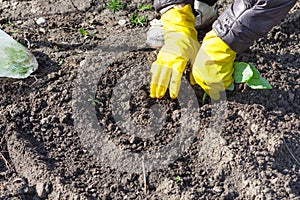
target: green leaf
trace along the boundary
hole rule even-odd
[[[252,72],[253,70],[253,76],[249,81],[248,79],[247,84],[250,88],[255,89],[272,89],[272,87],[267,80],[262,77],[261,77],[260,73],[255,67],[252,63],[249,63],[249,67],[250,65]]]
[[[253,78],[260,78],[261,77],[260,73],[255,67],[252,63],[249,63],[249,65],[251,68],[253,72]]]
[[[261,77],[260,73],[255,67],[252,63],[236,62],[234,64],[234,70],[235,70],[233,75],[236,83],[247,83],[248,86],[253,89],[272,89],[272,87],[267,80]]]
[[[89,97],[88,101],[91,101],[93,106],[95,106],[100,103],[100,101],[96,99],[90,98]]]
[[[131,16],[130,21],[130,22],[136,26],[144,26],[146,23],[146,16],[140,16],[139,14],[135,14]]]
[[[85,39],[89,39],[94,37],[95,35],[96,34],[92,34],[88,32],[88,31],[83,28],[80,28],[79,31],[84,37]]]
[[[235,82],[238,83],[244,83],[248,81],[254,74],[254,73],[250,64],[243,62],[235,62],[234,65],[234,74],[233,74]]]
[[[254,77],[250,79],[247,83],[248,86],[253,89],[272,89],[272,87],[267,80],[261,77],[257,78]]]
[[[181,179],[181,177],[180,176],[176,176],[175,179],[176,182],[178,183]]]
[[[108,7],[113,13],[114,15],[116,11],[123,10],[124,6],[121,0],[110,0],[108,3]]]
[[[80,27],[79,31],[82,35],[87,36],[88,34],[88,33],[85,29],[81,28]]]
[[[147,4],[143,5],[144,4],[138,6],[138,8],[139,11],[151,10],[152,9],[152,5],[151,4]]]

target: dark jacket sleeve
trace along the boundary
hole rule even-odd
[[[154,4],[153,5],[156,11],[159,11],[164,8],[168,6],[176,4],[180,4],[184,3],[185,4],[189,4],[193,5],[194,4],[194,0],[154,0]]]
[[[289,11],[295,4],[298,0],[236,0],[232,5],[223,12],[213,24],[213,28],[219,37],[223,39],[225,43],[229,45],[232,49],[238,53],[241,53],[253,44],[254,40],[266,35],[273,27],[284,19]]]

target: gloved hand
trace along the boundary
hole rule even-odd
[[[182,74],[189,60],[193,64],[199,48],[199,44],[197,40],[197,32],[194,27],[194,16],[190,5],[181,6],[183,5],[178,5],[173,8],[169,10],[161,16],[164,32],[165,43],[164,45],[158,54],[157,59],[152,65],[150,70],[151,74],[150,97],[155,98],[162,98],[165,94],[169,85],[169,89],[170,97],[173,99],[177,97],[179,91]]]
[[[216,100],[220,98],[220,91],[224,91],[234,80],[232,76],[234,70],[233,65],[234,61],[236,57],[236,52],[231,49],[222,39],[217,36],[214,30],[207,33],[204,39],[201,47],[196,57],[194,65],[192,69],[192,73],[195,83],[199,84],[204,90],[211,98]]]

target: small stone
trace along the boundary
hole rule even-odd
[[[46,24],[46,22],[45,18],[41,17],[37,19],[36,22],[38,25],[43,25],[45,22]]]
[[[16,7],[18,4],[18,2],[13,2],[12,4],[13,8],[17,8]]]
[[[55,87],[53,85],[49,85],[46,90],[49,92],[53,90]]]
[[[42,126],[41,129],[42,132],[46,132],[47,130],[48,129],[44,126]]]
[[[223,190],[224,189],[220,186],[216,186],[213,188],[213,192],[214,191],[218,193],[221,193]]]
[[[44,28],[40,28],[39,31],[42,33],[46,33],[46,30]]]
[[[74,7],[80,11],[87,11],[90,7],[91,9],[91,6],[93,2],[93,0],[86,0],[84,1],[74,1],[73,3]]]
[[[49,119],[47,117],[42,119],[41,120],[41,124],[48,124],[49,123]]]
[[[20,25],[24,23],[23,22],[22,20],[19,20],[15,22],[16,25]]]
[[[38,183],[36,186],[36,191],[38,196],[42,198],[45,197],[45,192],[43,183]]]
[[[180,111],[179,110],[175,110],[174,112],[173,110],[172,119],[174,120],[178,120],[180,117]]]
[[[129,142],[132,144],[136,142],[136,138],[133,134],[129,139]]]
[[[38,182],[36,185],[36,190],[37,194],[39,197],[44,199],[47,195],[48,194],[50,193],[50,189],[52,188],[52,183],[50,182]]]
[[[118,22],[119,25],[122,26],[126,24],[126,20],[124,19],[120,19]]]
[[[253,133],[256,133],[259,129],[258,125],[254,124],[252,124],[250,128]]]
[[[58,74],[53,72],[53,73],[47,75],[47,77],[49,80],[52,79],[56,78],[58,75]]]

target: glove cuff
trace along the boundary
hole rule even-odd
[[[178,33],[187,37],[193,38],[192,39],[197,41],[197,32],[194,26],[195,22],[195,18],[192,10],[191,5],[176,5],[161,16],[162,24],[163,22],[164,35],[166,36],[166,35],[171,32]],[[164,39],[167,40],[167,37]]]

